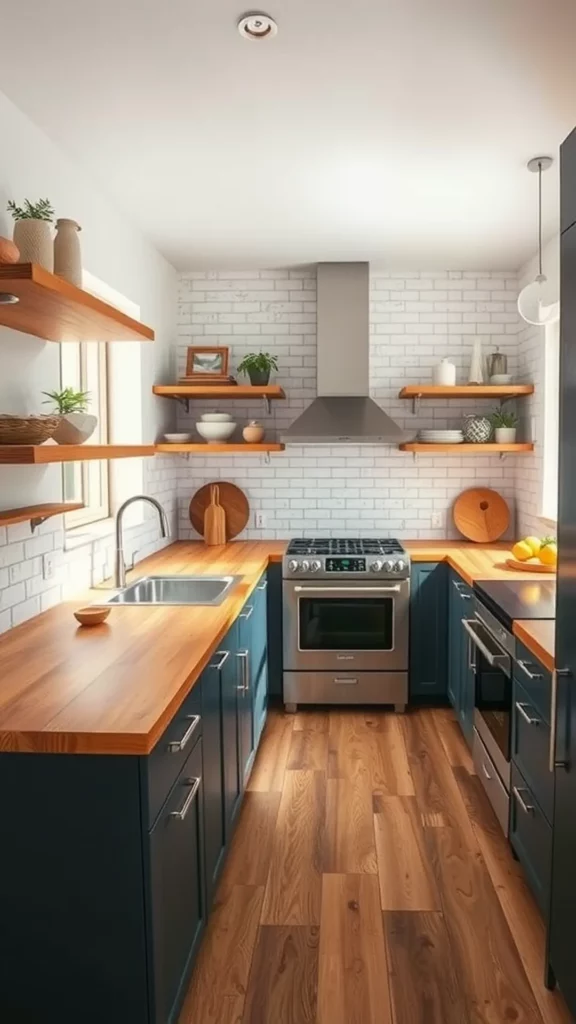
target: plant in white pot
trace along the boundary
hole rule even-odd
[[[496,410],[490,418],[494,429],[494,434],[496,443],[501,444],[511,444],[515,443],[518,418],[514,412],[508,412],[501,410]]]
[[[72,387],[66,387],[62,391],[42,392],[48,397],[43,404],[52,403],[60,415],[60,422],[58,428],[52,436],[57,443],[63,445],[71,445],[82,444],[91,436],[95,429],[98,421],[96,416],[86,412],[89,404],[90,392],[75,391]]]
[[[52,224],[55,215],[53,207],[48,199],[40,199],[36,204],[25,198],[23,207],[17,206],[13,200],[9,201],[7,208],[15,220],[14,235],[14,242],[20,253],[20,261],[24,263],[36,263],[53,273],[54,265],[54,255],[52,231]]]

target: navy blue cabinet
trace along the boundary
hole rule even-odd
[[[224,809],[225,837],[227,843],[232,833],[233,824],[239,811],[243,789],[243,781],[240,770],[240,757],[238,711],[239,710],[238,687],[242,685],[237,656],[239,647],[238,640],[239,633],[238,622],[236,622],[226,636],[222,647],[224,658],[221,668],[222,706],[222,738],[224,789],[223,796]]]
[[[561,190],[561,231],[564,232],[576,223],[576,190],[572,184],[576,179],[576,130],[575,128],[562,145],[560,152],[562,185]],[[564,263],[564,250],[561,257]],[[573,279],[569,283],[573,288]]]
[[[448,634],[447,565],[443,563],[413,563],[411,571],[410,639],[410,661],[409,672],[411,700],[436,702],[447,696]]]
[[[472,589],[454,570],[450,569],[448,588],[449,624],[448,659],[448,694],[463,732],[470,746],[472,745],[475,689],[475,675],[471,660],[470,641],[461,621],[472,614],[471,606],[473,595]]]
[[[223,687],[222,674],[225,661],[230,658],[230,650],[218,649],[202,675],[203,764],[204,830],[206,893],[207,909],[211,906],[219,874],[223,864],[226,840],[225,829],[223,729],[223,708],[222,701]]]
[[[283,632],[282,609],[282,567],[280,563],[273,563],[268,566],[267,577],[267,636],[268,658],[268,692],[271,697],[281,698],[283,689]]]

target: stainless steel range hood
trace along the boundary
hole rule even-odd
[[[317,269],[317,365],[318,397],[290,426],[281,440],[292,444],[396,444],[405,439],[405,433],[369,396],[369,263],[320,263]]]

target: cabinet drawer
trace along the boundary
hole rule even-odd
[[[550,727],[530,699],[525,689],[515,679],[514,686],[512,741],[512,757],[529,785],[549,822],[552,822],[554,791],[554,775],[550,773],[548,765],[550,738]]]
[[[526,647],[517,640],[516,645],[516,659],[514,663],[514,676],[524,689],[532,703],[546,722],[550,722],[551,673],[536,659]]]
[[[509,796],[496,768],[477,731],[474,728],[472,745],[474,766],[479,779],[488,797],[505,835],[508,835],[509,819]]]
[[[512,764],[511,789],[510,841],[521,863],[534,896],[545,918],[547,918],[551,868],[552,844],[552,830],[537,800],[517,766]]]
[[[186,698],[149,755],[141,759],[143,779],[142,786],[144,819],[148,824],[148,828],[152,826],[172,786],[202,731],[201,706],[201,681],[199,680]]]

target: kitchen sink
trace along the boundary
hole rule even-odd
[[[139,579],[108,599],[107,604],[170,605],[193,605],[216,606],[222,603],[229,591],[241,578],[237,576],[199,576],[195,577],[179,575],[175,576],[150,576]]]

